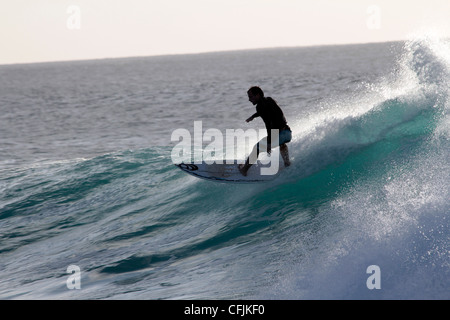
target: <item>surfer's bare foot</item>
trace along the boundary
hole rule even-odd
[[[245,169],[243,164],[239,164],[238,167],[239,170],[243,176],[247,176],[247,171]]]

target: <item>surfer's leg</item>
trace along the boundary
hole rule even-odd
[[[260,151],[261,148],[266,148],[267,143],[267,139],[263,138],[253,147],[252,151],[247,159],[245,164],[243,166],[242,164],[238,166],[239,169],[242,175],[247,176],[247,172],[253,164],[257,161]]]
[[[243,176],[247,176],[247,173],[250,168],[256,161],[259,154],[259,143],[257,143],[254,147],[251,153],[247,159],[244,165],[239,165],[239,170]]]
[[[250,162],[249,164],[249,160],[248,158],[246,162],[243,166],[243,164],[241,164],[238,166],[239,170],[243,176],[247,176],[247,172],[251,166]]]
[[[286,167],[290,166],[289,151],[286,143],[290,142],[292,138],[292,132],[289,128],[285,130],[281,130],[279,138],[280,152],[284,162],[285,167]]]
[[[280,146],[280,150],[285,166],[286,167],[290,166],[289,154],[287,144],[283,144]]]

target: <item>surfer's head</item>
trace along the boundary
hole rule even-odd
[[[247,92],[249,99],[249,101],[253,103],[253,105],[256,105],[260,100],[260,99],[264,98],[264,94],[261,88],[257,86],[252,86]]]

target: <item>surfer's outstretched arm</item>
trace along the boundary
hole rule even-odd
[[[258,113],[253,114],[251,117],[250,116],[247,120],[246,118],[246,122],[250,122],[251,121],[255,118],[259,116]]]

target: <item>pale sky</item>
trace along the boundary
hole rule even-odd
[[[0,64],[123,57],[204,52],[243,49],[330,44],[380,42],[407,39],[412,33],[425,28],[433,28],[445,37],[450,37],[450,0],[3,0],[0,9]]]

